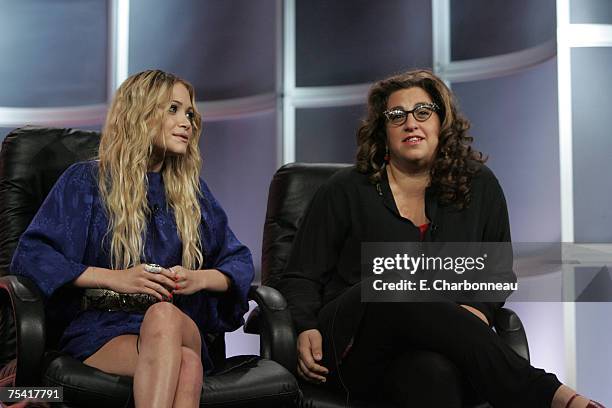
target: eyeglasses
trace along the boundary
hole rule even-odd
[[[406,123],[409,114],[412,113],[414,118],[419,122],[423,122],[429,119],[433,112],[438,112],[440,108],[437,104],[432,102],[424,104],[425,103],[418,104],[411,110],[407,111],[401,108],[394,108],[383,112],[388,121],[395,126],[400,126]]]

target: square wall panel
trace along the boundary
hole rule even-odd
[[[572,112],[574,199],[574,238],[576,242],[591,243],[612,243],[612,184],[610,177],[612,173],[612,136],[610,132],[609,118],[612,117],[612,96],[609,91],[612,87],[612,77],[609,72],[612,65],[612,48],[575,48],[571,50],[572,90]]]
[[[304,108],[296,110],[296,162],[321,162],[354,163],[357,149],[356,132],[361,120],[366,114],[366,109],[364,105],[320,108]]]
[[[608,0],[570,0],[570,22],[573,24],[612,24],[612,1]]]
[[[559,156],[556,59],[552,59],[533,68],[505,77],[462,83],[453,83],[452,87],[459,101],[460,109],[473,124],[469,132],[475,139],[473,146],[489,156],[487,164],[497,176],[504,191],[509,211],[513,242],[560,242],[561,233]]]
[[[248,96],[275,91],[276,41],[276,0],[234,0],[212,1],[188,0],[131,0],[130,7],[129,73],[134,73],[147,69],[162,69],[180,76],[194,85],[198,100],[215,100]]]
[[[107,2],[99,0],[22,0],[16,1],[0,0],[0,26],[3,32],[0,36],[0,79],[0,106],[13,107],[47,107],[72,106],[105,103],[107,90],[108,17]]]
[[[462,60],[487,57],[518,51],[538,45],[555,38],[556,28],[556,0],[485,0],[451,0],[451,35],[451,60]]]
[[[202,175],[216,198],[227,213],[230,226],[239,240],[251,250],[257,274],[256,279],[260,279],[261,255],[261,244],[266,211],[268,189],[272,176],[277,168],[276,113],[263,113],[240,119],[204,123],[200,146],[203,162]]]
[[[432,67],[432,17],[430,0],[388,0],[382,1],[360,0],[296,0],[296,86],[329,86],[371,82],[394,73],[416,68]]]

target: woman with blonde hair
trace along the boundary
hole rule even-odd
[[[11,267],[12,273],[28,276],[37,284],[46,298],[48,315],[69,316],[70,321],[60,341],[61,349],[88,365],[112,374],[133,376],[135,406],[159,407],[198,406],[204,373],[213,369],[203,337],[239,328],[247,308],[247,293],[254,274],[251,253],[236,238],[228,226],[227,217],[200,176],[201,160],[198,145],[201,128],[201,117],[196,108],[193,88],[188,82],[157,69],[134,74],[120,86],[111,105],[101,138],[98,160],[73,164],[59,179],[19,242]]]

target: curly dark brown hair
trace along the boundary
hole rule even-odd
[[[357,132],[358,149],[356,159],[356,166],[359,171],[370,176],[370,181],[375,184],[379,182],[385,170],[384,156],[387,142],[386,125],[386,118],[383,113],[387,108],[387,103],[391,94],[399,90],[418,87],[426,91],[440,108],[438,112],[441,124],[438,146],[430,172],[431,183],[436,189],[440,203],[453,205],[460,209],[467,207],[470,201],[471,181],[473,176],[487,159],[481,152],[475,150],[470,146],[473,140],[467,133],[471,123],[458,112],[453,94],[441,79],[428,70],[415,70],[399,74],[377,82],[371,87],[368,97],[368,107],[367,118],[363,121]]]

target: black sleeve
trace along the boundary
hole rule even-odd
[[[340,252],[346,237],[350,217],[348,208],[346,195],[343,189],[336,184],[329,182],[320,187],[315,194],[307,210],[294,240],[290,257],[282,277],[275,286],[286,298],[298,333],[310,329],[317,328],[317,315],[322,305],[323,288],[335,271]]]
[[[512,269],[512,253],[510,227],[507,205],[503,191],[497,179],[489,169],[485,167],[483,170],[485,174],[482,208],[482,212],[485,218],[482,240],[484,242],[489,242],[508,243],[508,245],[502,245],[496,246],[498,253],[494,257],[500,261],[492,270],[488,271],[485,280],[489,282],[516,282],[516,277]],[[489,322],[489,324],[493,324],[494,317],[497,311],[506,303],[502,301],[489,302],[481,301],[461,303],[474,307],[483,313]],[[509,292],[503,296],[506,297],[511,293]]]

